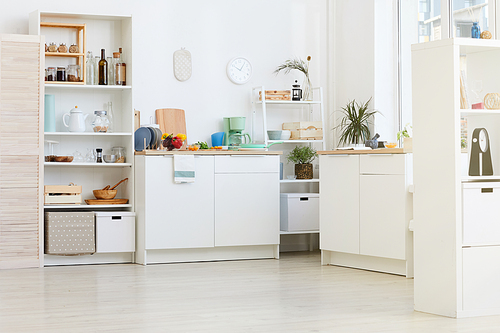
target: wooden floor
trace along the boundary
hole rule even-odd
[[[319,252],[282,254],[281,260],[255,260],[223,262],[174,264],[142,266],[136,265],[101,265],[54,267],[35,269],[0,271],[0,332],[252,332],[485,332],[500,332],[500,316],[465,319],[451,319],[413,311],[413,280],[397,276],[331,266],[320,266]]]

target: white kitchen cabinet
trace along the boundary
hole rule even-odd
[[[278,183],[279,173],[230,174],[215,174],[215,246],[230,246],[253,245],[279,244],[279,190]]]
[[[470,109],[470,103],[476,103],[476,99],[470,88],[480,82],[483,88],[479,96],[482,101],[486,94],[500,91],[498,78],[500,74],[500,41],[465,38],[457,38],[412,45],[413,126],[414,130],[413,144],[415,189],[414,202],[415,271],[414,292],[415,310],[451,317],[465,317],[500,314],[500,290],[497,277],[500,273],[500,229],[498,225],[498,186],[500,179],[500,151],[499,147],[500,119],[498,109]],[[468,166],[471,153],[473,131],[479,128],[487,129],[489,137],[489,149],[493,166],[493,175],[483,176],[468,175]],[[461,98],[469,96],[469,103],[460,104]],[[467,144],[467,149],[460,149],[463,138]],[[435,147],[437,133],[439,133],[439,148]],[[465,95],[461,87],[461,81],[465,84]]]
[[[320,248],[325,250],[359,254],[359,155],[319,155],[320,171]]]
[[[195,169],[196,179],[194,183],[175,183],[173,177],[173,156],[157,156],[147,158],[145,168],[146,172],[145,179],[145,206],[144,211],[145,217],[148,221],[145,234],[146,244],[146,249],[164,249],[214,247],[214,241],[214,156],[195,156]]]
[[[412,213],[411,194],[407,191],[411,175],[411,155],[399,154],[391,154],[389,149],[386,153],[378,153],[329,152],[320,152],[320,246],[323,264],[331,264],[387,272],[412,277],[412,248],[411,235],[408,228]]]
[[[257,154],[250,152],[188,152],[195,155],[195,183],[177,184],[173,182],[173,155],[178,153],[168,152],[145,151],[137,153],[135,165],[136,177],[137,248],[135,261],[142,264],[155,263],[270,258],[279,258],[279,152],[264,152]]]

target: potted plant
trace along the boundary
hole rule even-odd
[[[297,179],[313,179],[313,167],[311,162],[317,157],[317,152],[312,148],[308,146],[296,146],[287,156],[287,161],[295,164],[295,174]]]
[[[412,140],[411,135],[412,131],[412,127],[408,122],[401,131],[397,132],[397,140],[400,141],[400,139],[403,139],[403,147],[405,152],[411,152],[412,150]]]
[[[370,128],[371,120],[375,114],[380,112],[373,110],[369,110],[368,105],[371,100],[371,97],[368,101],[362,104],[357,103],[354,99],[352,101],[348,102],[346,106],[342,108],[343,117],[337,127],[334,128],[340,128],[341,134],[339,140],[339,145],[348,145],[352,144],[359,145],[359,144],[364,145],[365,140],[370,139]]]

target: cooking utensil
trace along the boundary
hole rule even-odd
[[[108,190],[110,187],[110,185],[108,185],[101,190]]]
[[[110,190],[114,190],[117,186],[124,182],[128,180],[128,178],[126,178],[122,180],[112,187],[111,186]]]
[[[114,198],[117,194],[117,190],[114,189],[123,182],[128,180],[128,178],[125,178],[112,187],[110,188],[107,185],[104,189],[100,190],[93,190],[93,193],[96,198],[99,199],[109,200]],[[107,188],[108,188],[110,189],[106,189]]]
[[[179,133],[186,134],[185,110],[180,109],[158,109],[155,111],[156,115],[156,123],[159,124],[162,134],[166,133],[175,135]]]

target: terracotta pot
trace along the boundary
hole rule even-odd
[[[311,164],[295,164],[295,174],[297,179],[312,179],[313,177],[313,165]]]

